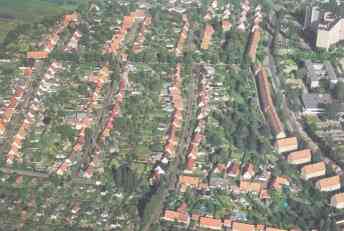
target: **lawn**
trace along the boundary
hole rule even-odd
[[[5,36],[6,36],[7,32],[14,28],[17,24],[22,23],[31,23],[39,20],[46,16],[53,16],[58,15],[62,13],[67,10],[72,10],[78,7],[81,2],[86,2],[86,0],[74,0],[66,2],[68,1],[58,0],[0,0],[0,43]]]

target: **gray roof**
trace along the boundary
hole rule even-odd
[[[302,95],[302,101],[305,108],[317,108],[322,104],[328,104],[332,102],[332,99],[330,95],[328,94],[309,93],[308,93]]]
[[[313,62],[309,60],[304,61],[306,69],[308,78],[309,78],[313,81],[318,81],[322,79],[332,80],[336,80],[337,78],[336,73],[333,66],[329,61],[325,61],[324,63],[317,62]]]

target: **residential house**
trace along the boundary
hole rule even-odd
[[[262,183],[258,182],[252,181],[241,180],[240,183],[240,192],[243,193],[250,193],[250,192],[258,194],[261,192],[262,188]]]
[[[328,192],[333,191],[340,189],[341,185],[341,181],[340,176],[331,176],[333,177],[329,177],[321,179],[316,182],[316,188],[322,191]]]
[[[302,95],[302,106],[303,114],[313,114],[315,115],[320,114],[325,112],[325,106],[331,103],[332,103],[332,98],[330,94],[307,93],[306,93]]]
[[[321,81],[330,83],[329,84],[330,88],[333,88],[340,78],[338,78],[334,68],[332,64],[328,61],[324,61],[323,63],[319,62],[313,62],[309,60],[304,60],[304,64],[306,71],[305,81],[307,86],[311,89],[316,89],[320,87],[320,85]]]
[[[340,193],[333,195],[331,198],[331,206],[332,206],[338,209],[343,209],[344,207],[344,193]]]
[[[179,182],[181,189],[179,189],[183,192],[185,192],[187,188],[187,187],[196,188],[200,187],[200,186],[204,185],[199,177],[191,176],[181,175],[179,178]]]
[[[246,163],[243,168],[243,173],[242,177],[244,180],[248,180],[252,178],[253,176],[254,178],[255,172],[255,168],[253,164],[251,163]]]
[[[46,51],[32,51],[27,53],[27,58],[30,59],[44,59],[48,58],[49,53]]]
[[[189,225],[190,221],[190,217],[188,213],[175,211],[169,210],[165,210],[164,214],[165,215],[161,218],[167,221],[182,223],[186,225]]]
[[[230,219],[224,219],[223,221],[223,225],[225,229],[230,229],[232,226],[232,220]]]
[[[209,24],[207,24],[204,30],[203,39],[202,38],[201,48],[206,50],[207,49],[209,48],[209,44],[212,38],[212,36],[215,31],[213,27]]]
[[[300,150],[292,152],[287,156],[287,160],[289,164],[296,165],[298,165],[308,163],[310,162],[312,158],[312,154],[310,149],[302,149],[304,150]]]
[[[199,227],[214,230],[222,230],[223,224],[221,219],[217,219],[209,217],[200,217]]]
[[[286,231],[288,230],[275,228],[270,227],[267,227],[265,231]]]
[[[248,224],[237,222],[233,222],[232,225],[232,231],[255,231],[255,226],[250,224]]]
[[[227,166],[226,172],[228,176],[232,177],[236,177],[239,176],[240,172],[240,165],[237,161],[233,160],[234,161],[229,162]]]
[[[298,149],[298,142],[296,137],[288,137],[290,138],[285,138],[276,140],[275,145],[274,145],[278,152],[281,153],[293,151]]]
[[[264,67],[263,66],[259,66],[257,72],[257,80],[260,100],[261,108],[265,115],[267,120],[271,127],[276,138],[278,139],[286,137],[283,125],[277,113],[273,102],[272,97],[270,86],[267,73]]]
[[[311,164],[309,164],[303,167],[302,166],[301,173],[301,177],[305,179],[306,180],[308,180],[312,178],[323,176],[326,174],[326,166],[324,162],[322,161],[317,163]]]
[[[290,186],[290,183],[288,177],[284,176],[277,176],[273,181],[272,180],[271,187],[277,190],[281,190],[283,186]]]

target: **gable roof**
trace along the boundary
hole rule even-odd
[[[211,229],[217,230],[221,230],[223,225],[222,221],[219,219],[212,218],[208,217],[200,217],[200,221],[199,223],[201,227],[205,227]]]
[[[232,231],[255,231],[255,226],[250,224],[248,224],[237,222],[233,222],[232,225]]]
[[[310,174],[317,172],[326,170],[326,166],[324,162],[325,161],[321,161],[313,164],[310,164],[303,166],[301,170],[303,174],[307,175]]]

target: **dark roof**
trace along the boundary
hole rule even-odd
[[[330,95],[328,94],[309,93],[308,93],[302,95],[302,101],[305,108],[316,108],[323,104],[328,104],[332,102],[332,99]]]
[[[329,61],[325,61],[324,63],[317,62],[313,62],[309,60],[304,61],[304,62],[307,72],[307,74],[312,81],[318,81],[322,79],[334,80],[337,79],[336,73],[333,66]]]

